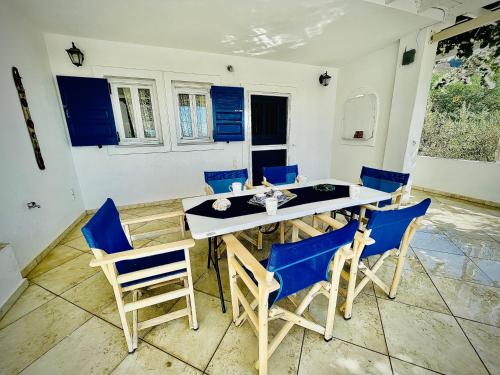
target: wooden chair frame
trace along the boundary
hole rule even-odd
[[[328,341],[332,339],[333,324],[335,313],[340,273],[346,260],[352,256],[351,244],[345,245],[336,252],[331,267],[332,274],[330,282],[320,282],[312,286],[310,290],[301,302],[297,303],[294,298],[288,297],[297,309],[292,312],[278,306],[268,307],[269,294],[281,287],[274,277],[274,273],[267,271],[233,234],[223,235],[227,250],[233,321],[237,327],[247,320],[258,338],[259,358],[255,365],[261,375],[266,375],[268,368],[268,359],[295,324],[319,333]],[[323,326],[314,321],[306,311],[313,299],[320,294],[325,295],[329,300],[328,310],[325,325]],[[322,233],[300,220],[292,220],[293,232],[293,237],[295,241],[299,240],[299,232],[301,231],[310,236],[316,236]],[[268,322],[274,319],[281,319],[287,322],[272,340],[268,342]],[[253,300],[247,300],[244,293],[237,284],[239,278],[249,290]],[[240,304],[244,310],[240,315]],[[254,274],[252,279],[247,270]]]
[[[353,257],[347,263],[349,266],[349,273],[344,271],[341,275],[348,283],[346,294],[346,301],[340,308],[344,313],[344,318],[349,320],[352,316],[352,309],[354,300],[368,283],[371,280],[384,291],[391,300],[395,298],[400,281],[410,242],[418,228],[422,226],[421,222],[424,217],[418,217],[412,221],[404,233],[399,249],[391,249],[381,254],[371,269],[361,260],[361,256],[366,245],[374,244],[374,240],[369,238],[371,230],[364,228],[360,220],[360,229],[364,233],[356,237],[353,244]],[[385,284],[376,274],[387,257],[392,255],[398,257],[396,268],[390,286]],[[333,228],[338,228],[344,225],[332,218],[327,214],[321,214],[314,217],[315,224],[318,220]],[[383,211],[394,209],[390,206],[379,207],[371,205],[363,205],[360,211],[360,217],[364,218],[365,209]],[[362,272],[364,276],[357,285],[356,283],[358,270]]]
[[[179,241],[120,252],[108,254],[102,249],[95,248],[91,249],[95,257],[90,263],[91,267],[101,267],[114,292],[120,318],[129,353],[134,352],[138,345],[138,331],[186,316],[188,317],[190,327],[194,330],[198,329],[189,251],[195,244],[194,239],[184,239]],[[119,275],[115,264],[120,261],[136,259],[173,252],[183,250],[185,260]],[[153,237],[166,233],[170,233],[174,231],[169,229],[134,235],[130,235],[129,225],[174,217],[179,217],[179,228],[173,229],[181,232],[183,238],[185,237],[184,220],[184,213],[180,211],[179,211],[122,221],[122,227],[131,245],[132,240]],[[186,297],[186,308],[182,309],[140,322],[138,320],[138,310],[150,306],[176,299]],[[176,290],[141,299],[142,290],[156,288],[173,283],[179,283],[184,287]],[[171,275],[123,287],[122,284],[183,269],[186,271]],[[132,334],[126,316],[127,312],[132,312]],[[132,291],[132,302],[125,302],[124,293]]]

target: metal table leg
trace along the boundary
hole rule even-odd
[[[218,286],[219,295],[220,299],[222,312],[225,313],[226,311],[223,292],[221,279],[219,267],[218,254],[218,249],[219,245],[217,242],[217,237],[209,238],[209,248],[208,267],[211,261],[214,267],[216,274]],[[213,251],[211,250],[213,245]],[[213,239],[213,244],[211,243]]]

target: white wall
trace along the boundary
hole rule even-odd
[[[36,255],[62,232],[84,209],[70,151],[65,136],[47,56],[43,35],[34,28],[33,23],[17,13],[3,1],[0,13],[0,91],[0,148],[1,152],[0,165],[0,242],[11,243],[21,268],[27,265]],[[11,73],[11,66],[17,66],[23,79],[29,105],[46,167],[44,171],[38,169]],[[26,203],[34,200],[41,205],[40,209],[27,210]],[[75,190],[76,200],[71,193],[71,188]]]
[[[384,156],[394,82],[398,49],[398,44],[394,43],[385,48],[353,61],[340,69],[337,93],[334,135],[332,155],[332,176],[350,181],[357,181],[362,165],[381,168]],[[346,100],[362,92],[372,92],[377,94],[378,100],[378,112],[374,146],[346,144],[341,138],[342,131],[341,127],[343,112],[343,107]]]
[[[175,130],[171,88],[171,80],[189,80],[244,87],[247,94],[251,91],[291,93],[291,122],[289,162],[299,164],[300,172],[312,178],[326,177],[330,175],[331,152],[337,70],[328,68],[334,77],[329,87],[319,85],[318,78],[325,68],[312,66],[164,48],[81,38],[46,33],[45,37],[53,75],[103,76],[110,72],[135,75],[130,69],[137,69],[137,76],[148,74],[159,77],[160,110],[165,111],[163,129],[167,144],[163,147],[136,149],[125,155],[123,148],[117,150],[115,146],[103,147],[73,147],[72,151],[86,209],[98,207],[109,195],[120,205],[182,197],[203,193],[203,171],[248,167],[248,141],[218,144],[198,151],[182,146],[170,145],[168,134]],[[69,47],[72,40],[85,52],[85,62],[83,68],[75,68],[69,61],[64,49]],[[235,73],[229,73],[226,69],[227,64],[234,65]],[[248,100],[245,108],[248,114]]]
[[[478,199],[500,203],[500,163],[490,163],[473,161],[450,159],[446,159],[418,156],[416,166],[413,177],[414,179],[414,185],[443,192],[448,192]]]

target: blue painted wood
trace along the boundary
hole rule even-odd
[[[85,146],[118,145],[118,140],[110,96],[108,83],[106,79],[96,78],[61,76],[57,76],[57,80],[61,97],[72,146]]]
[[[211,94],[213,113],[213,133],[214,141],[244,141],[244,89],[240,87],[212,86],[211,90]]]

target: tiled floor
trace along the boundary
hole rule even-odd
[[[433,202],[423,229],[418,232],[412,243],[396,300],[389,300],[381,290],[370,284],[355,301],[352,320],[346,321],[337,313],[334,328],[334,340],[327,343],[316,333],[295,327],[270,360],[270,374],[430,374],[435,373],[458,374],[500,374],[500,218],[500,211],[447,198],[432,196]],[[230,303],[226,314],[221,313],[214,272],[206,268],[207,243],[199,241],[191,252],[200,330],[189,330],[187,320],[178,320],[141,332],[139,348],[134,354],[128,356],[111,288],[100,270],[87,266],[92,257],[79,230],[88,217],[64,239],[29,275],[30,285],[0,322],[0,374],[202,374],[256,374],[253,364],[257,356],[256,339],[247,323],[237,328],[231,321]],[[122,212],[123,217],[132,218],[180,208],[178,200],[161,206],[130,209]],[[174,302],[148,308],[141,312],[140,319],[147,319],[174,308]],[[155,223],[135,226],[132,231],[139,233],[173,225],[168,220]],[[310,307],[310,314],[321,319],[325,310],[325,301],[319,298]],[[390,258],[381,269],[380,278],[389,281],[395,266]],[[137,241],[136,247],[172,241],[176,235],[166,235],[151,241]],[[229,300],[227,266],[223,255],[221,266],[225,296]],[[274,320],[270,325],[271,334],[277,331],[282,323]],[[265,249],[277,238],[266,238]],[[424,194],[416,192],[414,200],[422,199]],[[265,255],[252,250],[260,258]]]

